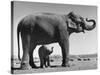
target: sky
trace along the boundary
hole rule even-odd
[[[17,38],[17,26],[21,19],[26,16],[30,14],[45,12],[53,13],[62,14],[66,14],[66,15],[70,12],[72,11],[80,15],[85,18],[94,19],[96,20],[96,24],[97,22],[97,8],[96,6],[76,5],[62,4],[58,4],[44,3],[28,2],[15,1],[14,4],[13,19],[13,25],[12,23],[13,31],[12,29],[13,33],[13,51],[12,51],[13,53],[12,54],[17,57],[18,53]],[[98,25],[96,25],[96,28],[91,31],[84,31],[86,32],[85,34],[81,32],[82,33],[75,33],[71,34],[70,39],[69,37],[70,47],[69,54],[77,55],[84,54],[92,54],[97,53],[97,41],[98,43],[97,36],[97,31]],[[53,51],[52,55],[62,55],[61,53],[61,49],[58,43],[54,43],[48,46],[51,46],[49,47],[54,46],[54,53]],[[38,54],[38,48],[41,46],[37,46],[35,49],[34,53],[34,57],[36,56],[37,58]],[[23,53],[22,50],[21,39],[20,38],[21,51],[20,49],[21,53],[21,57]]]

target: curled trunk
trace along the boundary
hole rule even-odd
[[[86,21],[88,22],[92,22],[94,24],[91,25],[85,24],[84,29],[89,31],[90,30],[94,29],[96,25],[96,24],[95,20],[91,19],[89,21],[86,17]]]

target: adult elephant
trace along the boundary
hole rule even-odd
[[[33,68],[37,68],[36,67],[34,63],[33,56],[33,52],[35,48],[37,45],[41,45],[42,43],[42,45],[47,44],[54,43],[58,42],[61,47],[62,53],[62,66],[65,67],[69,65],[68,63],[69,59],[68,57],[69,55],[69,38],[70,34],[74,32],[78,33],[80,32],[84,32],[84,30],[89,30],[87,31],[94,29],[96,25],[96,24],[95,20],[92,19],[88,20],[87,18],[85,19],[82,17],[77,15],[73,12],[70,12],[70,13],[66,15],[62,15],[50,13],[43,13],[39,14],[29,15],[23,18],[19,23],[17,29],[18,46],[18,57],[20,57],[19,52],[20,52],[19,49],[20,51],[19,42],[19,33],[21,33],[22,43],[23,50],[23,54],[21,62],[21,68],[23,69],[27,69],[31,67]],[[91,25],[87,25],[86,21],[87,22],[90,22],[94,24]]]
[[[47,45],[43,45],[39,48],[38,55],[39,53],[40,63],[40,68],[43,68],[45,66],[46,67],[50,66],[50,61],[49,57],[50,55],[53,51],[53,48],[55,47],[51,47],[51,49],[49,49],[45,46]]]

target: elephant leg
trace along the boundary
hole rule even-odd
[[[45,57],[44,59],[44,64],[46,68],[47,66],[47,61]]]
[[[43,68],[44,63],[44,59],[42,58],[40,58],[40,68]]]
[[[63,40],[63,41],[59,43],[61,47],[62,53],[62,59],[63,57],[62,62],[62,66],[64,67],[68,66],[69,68],[69,62],[68,64],[69,60],[69,41],[67,40]]]
[[[29,62],[30,66],[33,68],[37,68],[35,64],[34,65],[33,54],[34,50],[36,46],[37,45],[34,45],[31,43],[29,54],[29,59],[30,57]]]
[[[21,64],[21,69],[30,69],[31,67],[29,64],[29,52],[30,46],[29,37],[27,36],[28,37],[22,36],[22,42],[23,50],[23,54]]]
[[[48,55],[47,62],[47,66],[50,66],[49,56]]]

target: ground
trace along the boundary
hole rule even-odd
[[[22,70],[14,69],[13,72],[13,73],[17,74],[21,74],[25,73],[23,74],[28,73],[35,73],[50,72],[54,72],[67,71],[82,70],[97,69],[97,55],[76,55],[78,56],[74,55],[72,55],[68,58],[70,58],[69,63],[70,63],[70,67],[61,67],[61,65],[62,57],[60,56],[52,56],[50,57],[50,61],[51,67],[40,69],[42,68],[34,69],[26,70]],[[13,60],[13,68],[17,68],[20,66],[20,62],[17,60]],[[38,58],[35,58],[35,63],[38,67],[40,64],[40,62]]]

